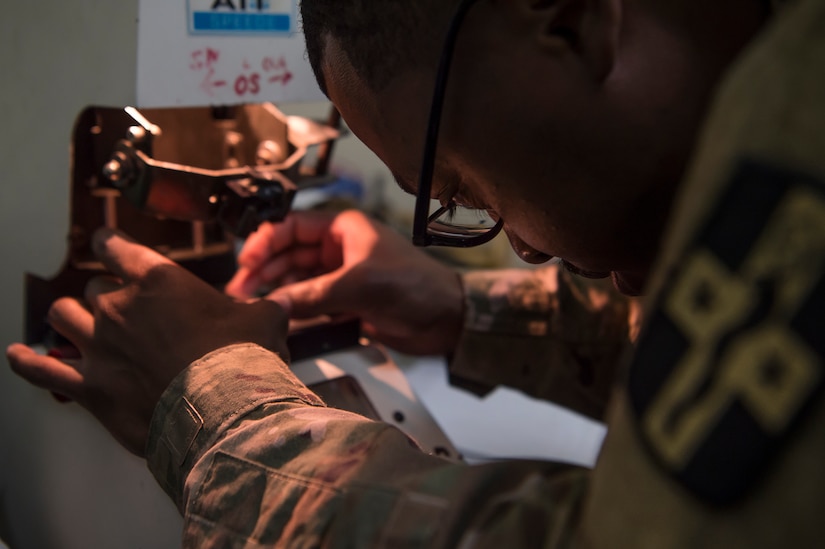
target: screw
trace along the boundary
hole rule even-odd
[[[258,147],[256,153],[258,164],[274,164],[283,161],[283,149],[278,142],[271,140],[263,140]]]
[[[102,167],[102,174],[115,188],[122,188],[127,186],[133,174],[133,167],[129,158],[123,152],[119,151]]]
[[[143,127],[139,126],[130,126],[127,131],[127,138],[131,141],[136,143],[143,141],[146,136],[146,131]]]
[[[114,183],[122,178],[123,167],[121,163],[118,159],[113,158],[103,166],[103,174],[110,182]]]

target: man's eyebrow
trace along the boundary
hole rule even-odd
[[[415,186],[407,179],[403,177],[395,172],[391,171],[393,177],[398,186],[405,192],[412,195],[416,195],[417,194]]]

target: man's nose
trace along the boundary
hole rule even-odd
[[[524,261],[531,264],[541,264],[553,259],[553,256],[547,254],[539,251],[525,243],[520,237],[505,224],[503,231],[504,230],[515,253]]]

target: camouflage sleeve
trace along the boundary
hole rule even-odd
[[[527,461],[469,467],[426,454],[395,427],[327,407],[291,374],[278,357],[254,345],[242,344],[216,351],[190,366],[168,387],[155,411],[146,453],[151,471],[185,516],[183,547],[437,547],[567,547],[586,487],[587,471],[574,467]]]
[[[480,393],[499,385],[514,387],[532,396],[552,401],[594,418],[602,419],[621,357],[627,350],[636,330],[638,308],[635,302],[619,294],[608,281],[587,279],[571,274],[556,264],[537,270],[516,270],[472,272],[464,275],[466,309],[464,331],[449,366],[452,383]]]

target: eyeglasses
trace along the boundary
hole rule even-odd
[[[458,32],[468,11],[479,0],[462,0],[457,9],[450,23],[437,70],[435,84],[429,117],[415,206],[413,230],[413,243],[417,246],[432,246],[471,247],[486,243],[491,240],[501,231],[503,224],[502,220],[494,221],[485,210],[469,208],[455,204],[443,206],[430,215],[430,198],[440,124],[449,73]]]

